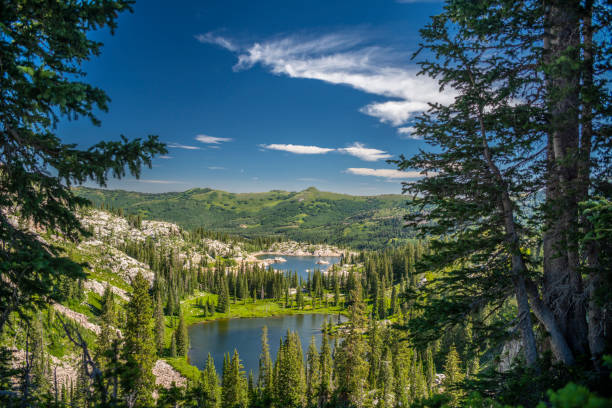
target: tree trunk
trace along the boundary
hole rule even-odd
[[[544,258],[544,273],[543,292],[544,302],[552,311],[561,331],[575,354],[586,353],[588,333],[583,285],[579,269],[578,240],[578,197],[580,189],[580,180],[578,176],[579,150],[579,139],[580,71],[579,64],[581,40],[580,35],[580,1],[554,0],[549,3],[546,17],[545,56],[548,69],[547,90],[549,101],[549,114],[548,171],[546,197],[548,213],[543,240]]]
[[[593,108],[592,103],[594,90],[593,31],[592,24],[593,0],[587,0],[585,4],[582,28],[582,35],[584,44],[583,59],[584,67],[583,71],[582,120],[582,131],[580,143],[579,181],[581,189],[579,197],[580,202],[588,199],[589,195],[591,163],[591,155],[593,131]],[[597,243],[589,240],[584,247],[587,270],[589,275],[586,291],[588,301],[587,310],[588,342],[592,360],[596,369],[600,369],[601,359],[605,349],[605,316],[601,306],[596,300],[596,289],[602,284],[601,269],[598,256],[599,250]],[[584,216],[581,220],[584,235],[593,228]]]

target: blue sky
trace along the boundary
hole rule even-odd
[[[436,1],[357,0],[287,1],[163,1],[149,0],[137,2],[134,13],[121,16],[116,34],[95,33],[93,37],[105,43],[102,54],[85,65],[88,81],[106,90],[111,100],[109,113],[99,113],[103,126],[95,127],[85,120],[63,121],[57,130],[63,140],[85,146],[123,134],[130,138],[156,134],[169,145],[169,155],[154,160],[154,168],[144,170],[140,181],[129,178],[109,183],[109,187],[148,192],[180,191],[195,187],[208,187],[237,192],[268,191],[274,189],[297,191],[313,185],[321,190],[363,195],[401,192],[401,183],[416,174],[399,172],[384,161],[428,146],[410,134],[411,119],[431,101],[448,101],[451,95],[439,93],[434,81],[416,74],[417,66],[409,57],[418,47],[418,30],[443,7]]]

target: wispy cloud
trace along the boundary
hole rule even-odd
[[[347,173],[356,175],[365,176],[370,176],[381,177],[389,179],[410,179],[423,177],[420,173],[416,171],[403,171],[391,169],[384,169],[362,168],[350,168],[346,169]]]
[[[423,138],[413,133],[417,130],[413,127],[409,126],[407,127],[401,127],[397,129],[398,133],[402,139],[421,140]]]
[[[167,147],[172,148],[184,149],[189,150],[200,150],[201,148],[202,147],[186,145],[177,143],[169,143],[168,142]]]
[[[202,143],[208,144],[212,144],[216,145],[221,143],[224,142],[229,142],[233,140],[232,138],[216,137],[202,134],[195,136],[195,140],[196,140]]]
[[[454,94],[448,91],[441,92],[436,80],[426,77],[417,77],[418,68],[406,66],[407,53],[376,45],[371,45],[362,34],[354,32],[347,32],[317,36],[299,35],[279,37],[239,48],[231,40],[209,33],[203,34],[204,42],[217,44],[237,54],[238,61],[234,66],[234,70],[249,69],[258,64],[268,69],[274,74],[297,78],[315,79],[334,84],[346,85],[368,93],[385,97],[391,100],[370,103],[359,110],[363,113],[377,118],[382,122],[397,126],[405,124],[414,114],[428,109],[428,103],[436,102],[446,104],[452,102]]]
[[[382,150],[372,148],[368,148],[359,142],[355,142],[352,146],[345,148],[338,149],[339,152],[351,155],[365,161],[377,161],[382,159],[386,159],[392,157],[391,155],[386,152]]]
[[[309,177],[302,177],[304,178],[300,178],[296,179],[299,181],[306,182],[310,182],[325,181],[320,179]]]
[[[168,160],[169,159],[173,159],[173,156],[165,155],[161,155],[157,157],[160,159],[164,159]]]
[[[169,180],[149,179],[138,179],[134,181],[136,181],[141,183],[160,184],[188,184],[188,183],[181,181]]]
[[[385,151],[373,148],[369,148],[359,142],[355,142],[351,146],[344,148],[328,148],[310,145],[278,144],[260,144],[259,147],[263,149],[282,151],[296,154],[311,155],[326,154],[332,152],[336,152],[350,155],[365,161],[376,161],[393,157]]]
[[[225,167],[217,166],[209,166],[208,169],[211,170],[223,170],[227,169]]]
[[[223,37],[213,35],[213,33],[208,33],[204,34],[199,34],[194,36],[196,40],[202,43],[216,44],[231,51],[237,51],[238,49],[232,42],[227,39]]]
[[[330,148],[325,148],[317,146],[296,145],[290,144],[261,144],[260,147],[265,149],[272,150],[284,151],[296,154],[305,154],[309,155],[324,154],[334,151],[336,149]]]

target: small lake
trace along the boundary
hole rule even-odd
[[[273,255],[266,255],[258,256],[258,259],[273,259],[279,257],[286,259],[286,262],[272,264],[271,266],[276,270],[281,271],[297,271],[298,275],[303,279],[306,280],[309,271],[313,272],[315,269],[319,269],[323,271],[327,270],[330,266],[339,262],[341,257],[327,256],[295,256]],[[321,264],[317,264],[317,262],[322,262]],[[327,261],[327,265],[323,263]]]
[[[237,348],[246,373],[252,369],[257,379],[259,360],[259,356],[261,352],[261,337],[263,325],[268,327],[268,340],[272,359],[275,360],[281,338],[286,334],[287,330],[297,331],[300,338],[305,356],[312,336],[315,336],[317,346],[320,350],[322,339],[321,327],[327,317],[336,325],[338,321],[338,315],[313,314],[303,314],[261,318],[246,318],[224,319],[200,323],[190,326],[188,330],[190,342],[189,359],[191,364],[202,370],[205,366],[208,353],[213,356],[217,372],[222,373],[223,357],[226,352],[233,354],[233,350]],[[346,321],[346,317],[342,316],[341,321]]]

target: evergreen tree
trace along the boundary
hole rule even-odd
[[[302,349],[297,333],[288,331],[285,338],[280,347],[277,355],[274,380],[276,393],[276,405],[289,408],[298,407],[302,407],[305,401],[305,378]]]
[[[320,358],[318,350],[317,351],[314,335],[311,339],[307,353],[306,362],[306,405],[312,407],[317,406],[321,379],[320,366]]]
[[[364,325],[365,317],[365,305],[362,300],[361,293],[361,286],[358,279],[355,287],[351,292],[351,301],[350,312],[351,318],[349,326],[349,330],[345,338],[338,348],[336,348],[334,361],[337,386],[336,395],[338,399],[342,404],[360,407],[364,405],[366,398],[368,370],[368,365],[365,357],[367,353],[367,348],[361,334]]]
[[[221,400],[221,408],[245,408],[248,406],[247,383],[241,362],[239,358],[238,351],[234,349],[234,353],[231,359],[230,358],[229,353],[227,353],[224,359],[224,364],[222,381]]]
[[[124,396],[128,405],[138,407],[152,406],[152,394],[154,387],[154,377],[152,371],[156,358],[156,350],[154,340],[152,315],[153,311],[152,301],[148,292],[149,283],[140,272],[134,278],[132,284],[132,297],[126,307],[127,311],[127,319],[124,331],[124,340],[123,357],[125,361],[125,367],[121,381]]]
[[[3,38],[0,44],[2,71],[0,78],[0,99],[3,103],[0,121],[0,145],[2,169],[0,176],[2,210],[0,216],[0,258],[8,267],[0,268],[0,280],[7,290],[0,290],[0,334],[15,311],[26,320],[33,315],[24,311],[44,307],[51,301],[60,302],[67,299],[67,292],[60,290],[63,279],[83,283],[85,276],[82,265],[69,259],[61,248],[31,233],[29,225],[41,230],[53,231],[69,240],[77,240],[81,233],[86,234],[74,212],[77,207],[87,204],[87,200],[77,196],[71,186],[90,181],[104,186],[110,177],[122,178],[127,171],[138,178],[142,164],[150,166],[153,155],[166,152],[165,146],[152,136],[144,141],[137,139],[129,142],[123,135],[118,141],[101,142],[87,148],[79,148],[76,144],[63,143],[57,135],[57,124],[61,119],[83,117],[99,125],[93,111],[108,109],[108,99],[104,91],[83,81],[82,65],[101,51],[102,43],[91,39],[89,33],[107,28],[114,32],[119,14],[130,9],[132,3],[127,0],[110,0],[102,3],[74,2],[45,7],[32,0],[3,2],[0,17]],[[82,298],[84,292],[74,294],[76,299]],[[23,222],[12,222],[13,215]]]
[[[176,339],[175,344],[176,342],[176,347],[177,355],[182,357],[186,355],[188,351],[189,347],[189,340],[186,326],[184,320],[184,316],[181,310],[179,321],[177,328],[173,334]]]
[[[322,343],[319,358],[320,382],[318,393],[318,406],[325,406],[330,399],[333,389],[333,364],[331,346],[330,348],[329,338],[325,329],[322,336]]]
[[[378,398],[378,407],[391,407],[395,406],[395,383],[393,363],[389,347],[385,347],[384,352],[381,358],[380,366],[380,370],[378,374],[379,381]]]
[[[501,304],[512,293],[517,303],[516,315],[526,364],[535,367],[538,357],[532,315],[547,333],[555,358],[567,365],[575,364],[576,356],[589,353],[596,366],[601,362],[605,333],[597,328],[603,324],[602,303],[590,302],[592,292],[585,289],[585,280],[604,285],[603,270],[597,260],[600,249],[583,247],[577,243],[592,229],[586,219],[580,217],[578,203],[587,200],[603,186],[594,174],[610,174],[610,160],[599,160],[610,153],[610,143],[601,139],[608,133],[593,130],[606,128],[609,115],[609,92],[601,75],[610,69],[609,46],[598,37],[593,21],[610,21],[610,7],[598,7],[595,2],[525,1],[518,13],[514,4],[499,0],[486,0],[473,7],[467,1],[453,1],[422,30],[424,59],[421,63],[422,73],[436,79],[443,88],[452,88],[456,95],[450,103],[437,104],[414,121],[415,134],[436,147],[435,152],[422,152],[410,159],[400,158],[399,169],[418,169],[430,175],[404,187],[415,199],[416,207],[432,209],[425,217],[416,210],[408,217],[418,228],[421,236],[435,237],[427,260],[428,270],[444,271],[443,279],[436,281],[436,298],[424,306],[424,313],[411,324],[412,333],[423,338],[453,325],[456,318],[483,306]],[[543,258],[523,249],[533,247],[534,240],[542,246]],[[489,320],[473,326],[486,330],[491,329]],[[542,192],[538,200],[526,200],[536,191]],[[579,265],[582,259],[590,272],[583,274]],[[531,279],[541,269],[544,279]],[[593,63],[603,69],[593,72]],[[457,313],[439,313],[453,309]]]
[[[203,399],[202,404],[202,408],[217,408],[219,404],[220,400],[219,380],[218,377],[212,356],[208,353],[205,367],[201,374],[201,384]]]
[[[273,368],[268,341],[268,331],[267,326],[262,327],[261,346],[261,353],[259,357],[259,368],[258,387],[260,391],[260,398],[262,406],[268,406],[271,404],[273,397]]]
[[[443,383],[445,390],[451,397],[450,406],[459,406],[459,402],[463,392],[456,387],[464,380],[464,375],[461,369],[461,361],[454,345],[452,345],[446,358],[444,369],[445,377]]]
[[[228,313],[230,308],[230,295],[228,283],[226,278],[223,275],[220,282],[220,289],[218,298],[217,303],[216,311],[220,313]]]
[[[156,299],[154,316],[155,324],[155,340],[156,348],[158,355],[162,356],[164,349],[164,342],[165,324],[165,320],[163,312],[163,305],[161,300],[161,296],[159,292],[157,292]]]

